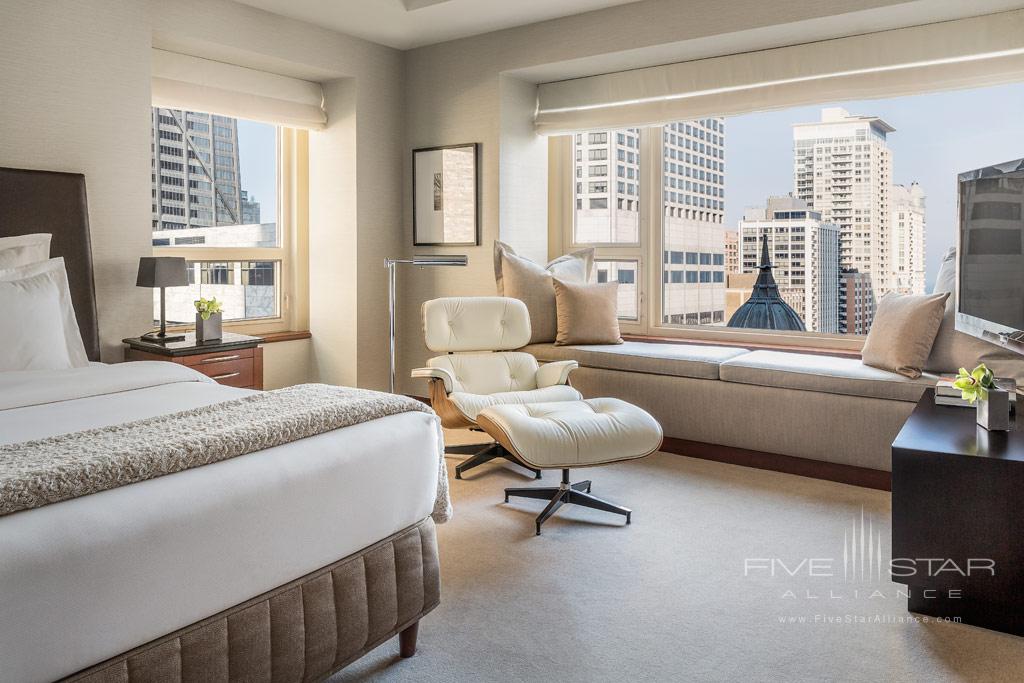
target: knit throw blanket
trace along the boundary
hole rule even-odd
[[[316,384],[306,384],[255,394],[238,399],[153,418],[0,447],[0,516],[147,480],[266,449],[363,422],[409,411],[431,412],[430,408],[415,399],[380,392]],[[438,484],[432,517],[439,523],[447,521],[452,514],[444,456],[443,438],[438,424]]]

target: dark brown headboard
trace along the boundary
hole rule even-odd
[[[52,233],[51,257],[63,256],[65,263],[75,312],[87,354],[90,360],[99,361],[100,351],[86,193],[85,177],[81,174],[17,169],[0,167],[0,237],[39,233]]]

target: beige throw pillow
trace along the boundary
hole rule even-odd
[[[590,279],[594,261],[594,252],[592,248],[578,251],[556,258],[543,267],[532,261],[516,254],[509,245],[496,241],[494,248],[494,267],[498,295],[519,299],[527,306],[531,323],[531,334],[530,343],[542,343],[554,341],[557,330],[555,295],[552,278],[556,277],[567,282],[585,283]]]
[[[557,316],[557,334],[554,345],[597,344],[622,344],[617,315],[617,282],[593,284],[563,282],[557,278],[552,280],[556,298]]]
[[[920,378],[942,320],[948,293],[925,295],[902,295],[891,293],[881,299],[862,351],[862,362],[866,365],[900,374],[909,378]]]
[[[954,375],[960,367],[971,369],[984,362],[993,372],[997,378],[1011,378],[1015,380],[1019,389],[1024,387],[1024,357],[1012,351],[956,330],[955,325],[956,248],[951,246],[944,257],[933,289],[934,293],[948,292],[950,296],[946,302],[943,320],[935,339],[930,355],[924,367],[927,371],[945,375]]]

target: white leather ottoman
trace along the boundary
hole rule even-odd
[[[624,515],[628,525],[631,521],[631,510],[605,501],[590,494],[591,484],[589,480],[572,484],[568,481],[570,468],[595,466],[643,457],[656,451],[662,443],[663,430],[650,414],[636,406],[614,398],[597,398],[589,400],[490,406],[477,415],[477,424],[516,458],[529,466],[541,469],[562,469],[562,481],[559,487],[505,488],[505,501],[514,496],[550,500],[549,504],[536,520],[536,532],[540,535],[541,525],[564,504],[571,503]]]

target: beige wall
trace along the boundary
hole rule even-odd
[[[127,0],[82,0],[78,2],[38,2],[31,0],[5,0],[0,9],[0,166],[76,172],[86,175],[103,360],[120,359],[120,339],[146,331],[152,308],[152,292],[134,287],[138,258],[150,249],[150,177],[149,56],[148,5]]]
[[[151,292],[133,287],[138,258],[150,251],[150,54],[150,45],[327,83],[329,129],[311,134],[310,237],[313,293],[309,317],[313,341],[291,342],[287,353],[276,345],[267,345],[267,382],[319,380],[378,387],[386,384],[386,282],[380,260],[398,246],[401,227],[401,133],[403,66],[401,52],[224,0],[85,0],[53,2],[6,0],[0,7],[0,79],[4,100],[0,112],[0,165],[82,172],[87,176],[103,358],[108,361],[121,359],[120,339],[147,329],[151,313]],[[300,346],[314,351],[317,362],[292,363],[284,373],[273,364],[298,358]]]
[[[482,142],[482,246],[467,248],[420,249],[427,253],[468,253],[470,261],[468,268],[426,268],[401,272],[399,387],[403,392],[424,395],[423,381],[408,380],[409,370],[423,364],[430,354],[423,344],[418,312],[422,301],[433,297],[494,294],[492,242],[499,237],[540,261],[547,251],[547,146],[529,133],[535,104],[532,82],[721,53],[727,35],[730,48],[785,44],[800,21],[824,35],[886,24],[873,10],[894,5],[908,5],[887,0],[838,0],[814,3],[792,0],[768,3],[751,1],[724,3],[714,0],[649,0],[642,2],[406,51],[406,154],[415,148],[469,142]],[[403,254],[411,254],[411,163],[405,160]],[[853,20],[837,20],[834,15],[860,11]]]

